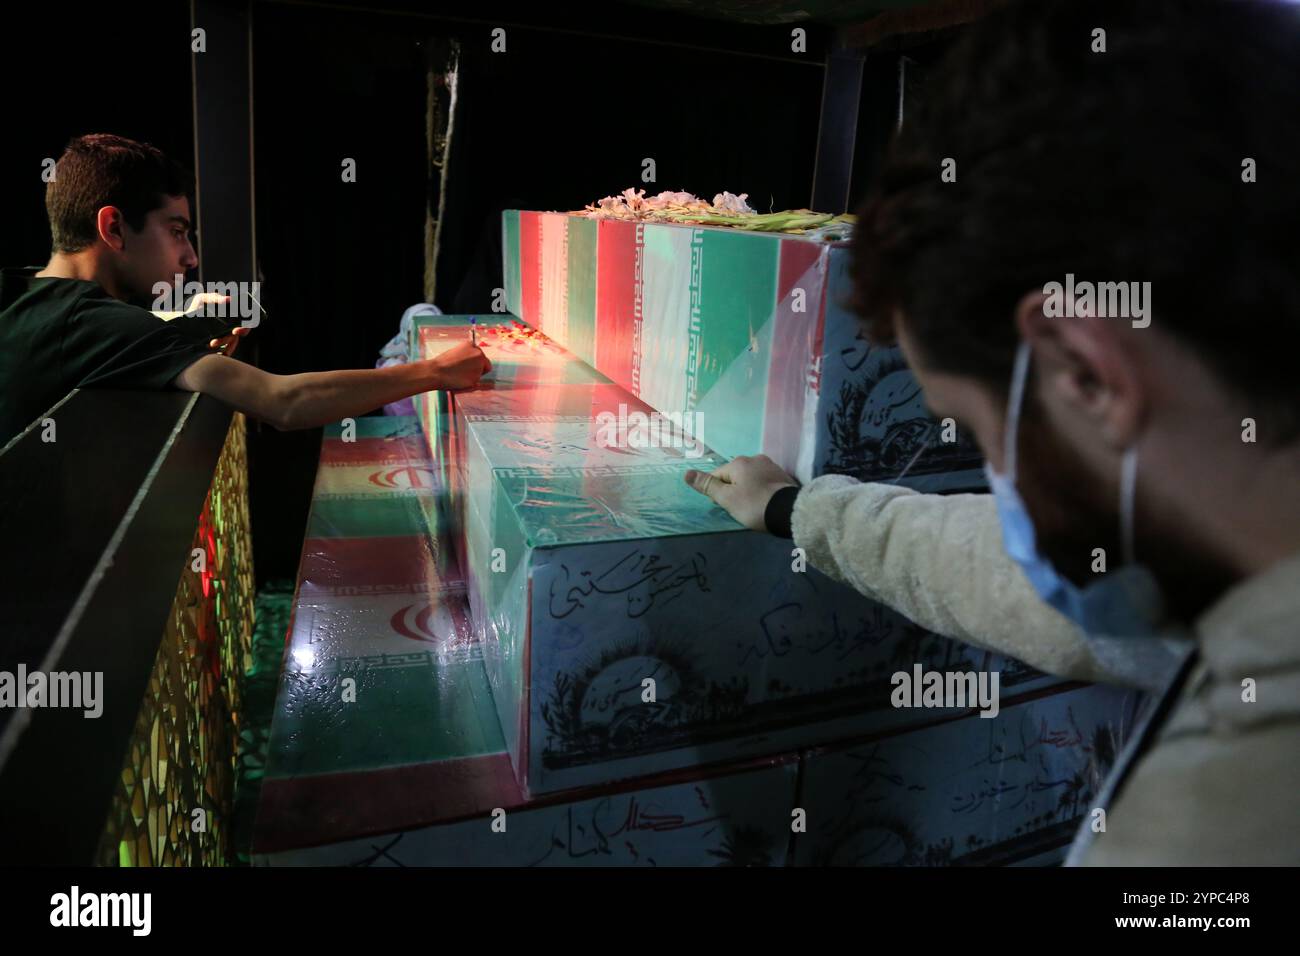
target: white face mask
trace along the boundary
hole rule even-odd
[[[1006,474],[998,474],[986,461],[985,470],[994,495],[1003,532],[1004,547],[1010,557],[1020,565],[1041,599],[1075,622],[1088,634],[1121,637],[1152,636],[1163,615],[1164,603],[1157,582],[1150,570],[1134,561],[1134,517],[1137,458],[1135,445],[1125,451],[1121,468],[1120,512],[1123,565],[1114,571],[1098,572],[1098,579],[1082,588],[1063,577],[1037,548],[1033,522],[1016,487],[1017,436],[1031,352],[1027,343],[1021,342],[1016,356],[1008,405],[1004,456]]]

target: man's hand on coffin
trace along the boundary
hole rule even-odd
[[[769,502],[777,491],[786,487],[798,487],[797,481],[786,473],[767,456],[738,456],[710,473],[690,470],[685,473],[685,480],[690,487],[708,497],[724,509],[740,523],[751,530],[769,531],[764,514]]]
[[[440,355],[428,360],[435,372],[435,378],[441,383],[434,387],[450,390],[472,388],[478,384],[482,376],[491,370],[492,364],[481,349],[471,343],[460,343]]]

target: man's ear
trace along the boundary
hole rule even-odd
[[[1050,297],[1039,290],[1025,295],[1017,305],[1015,320],[1021,338],[1029,344],[1033,352],[1033,367],[1044,384],[1046,397],[1097,428],[1104,440],[1116,449],[1126,448],[1136,440],[1145,411],[1146,397],[1136,358],[1126,336],[1134,334],[1113,320],[1093,316],[1073,317],[1045,315],[1044,305]]]
[[[97,229],[100,239],[106,243],[109,247],[119,252],[123,250],[125,243],[123,231],[123,218],[119,209],[113,206],[104,206],[97,211]]]

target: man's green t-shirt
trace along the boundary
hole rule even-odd
[[[196,360],[210,353],[209,339],[225,333],[225,324],[197,317],[183,317],[167,322],[144,309],[113,298],[97,282],[34,276],[39,269],[0,269],[0,447],[24,429],[76,387],[166,389],[177,375]]]

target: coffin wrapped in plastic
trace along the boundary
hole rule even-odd
[[[906,482],[922,491],[983,488],[978,448],[951,423],[946,427],[928,414],[919,387],[896,346],[871,346],[850,307],[849,244],[790,234],[757,233],[729,228],[588,218],[580,215],[510,210],[503,215],[505,303],[510,312],[546,334],[660,412],[698,416],[700,438],[724,456],[766,454],[804,482],[823,473],[846,473],[865,480],[892,480],[906,470]]]
[[[1007,670],[1009,688],[1052,681],[1026,668],[936,636],[809,567],[790,542],[747,530],[683,481],[686,470],[713,471],[724,459],[616,384],[584,377],[584,364],[532,329],[499,334],[529,345],[500,353],[480,322],[475,335],[496,366],[483,387],[453,395],[444,414],[426,408],[431,444],[448,461],[473,624],[484,648],[493,697],[520,783],[533,795],[698,765],[777,753],[935,717],[890,706],[890,675],[919,661],[931,668]],[[422,356],[432,357],[471,335],[467,318],[442,317],[417,329]]]

